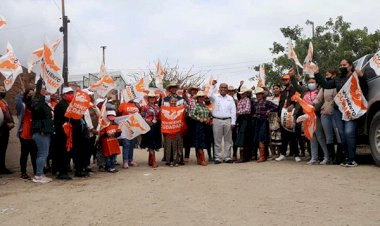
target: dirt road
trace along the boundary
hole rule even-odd
[[[97,172],[87,179],[76,179],[68,182],[57,181],[47,184],[37,184],[19,179],[19,173],[0,178],[0,225],[380,225],[380,169],[372,165],[361,165],[356,168],[345,168],[338,166],[306,166],[305,161],[297,164],[293,161],[256,163],[211,165],[204,167],[195,165],[194,155],[190,165],[176,168],[165,167],[162,163],[156,171],[146,165],[147,152],[138,150],[135,157],[142,166],[123,170],[115,174]],[[8,166],[17,170],[18,143],[13,139],[8,156]]]

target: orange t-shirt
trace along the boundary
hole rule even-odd
[[[24,139],[31,140],[32,138],[31,132],[32,118],[32,112],[30,110],[26,109],[25,108],[24,116],[22,124],[22,130],[20,134],[20,137]]]
[[[127,102],[120,104],[118,109],[122,116],[123,115],[128,115],[132,114],[137,113],[139,112],[139,108],[137,107],[135,103]]]

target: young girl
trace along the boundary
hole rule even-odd
[[[179,163],[182,158],[183,146],[183,131],[181,131],[175,134],[171,134],[163,133],[164,138],[164,148],[166,159],[166,165],[179,167],[178,166]],[[177,100],[175,97],[171,97],[169,101],[170,108],[171,107],[176,107],[177,105]]]
[[[116,116],[116,112],[112,110],[111,111],[107,111],[107,117],[110,122],[110,125],[104,128],[100,131],[100,137],[102,146],[102,150],[104,155],[106,158],[106,168],[107,172],[114,173],[119,171],[115,168],[115,166],[116,156],[121,153],[120,152],[119,143],[117,139],[121,134],[121,131],[119,127],[114,121]]]

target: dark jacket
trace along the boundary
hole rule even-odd
[[[296,89],[291,84],[282,91],[281,92],[279,104],[278,109],[278,116],[281,117],[281,112],[284,107],[286,101],[286,108],[293,104],[294,108],[294,115],[298,115],[297,114],[299,110],[299,105],[295,102],[291,100],[291,97],[296,93]]]
[[[41,95],[41,96],[34,97],[33,101],[32,102],[32,110],[31,108],[32,114],[32,127],[31,132],[32,134],[37,133],[53,134],[54,132],[54,126],[52,118],[52,110],[49,105],[45,102],[45,97]]]

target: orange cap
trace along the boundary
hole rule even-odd
[[[282,79],[290,79],[290,76],[288,74],[284,74],[282,77]]]

